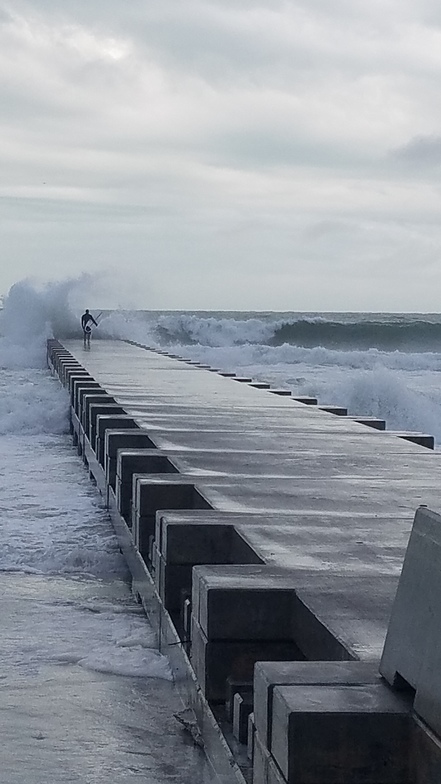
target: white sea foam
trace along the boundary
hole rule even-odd
[[[48,337],[71,335],[78,331],[78,318],[71,309],[70,298],[84,284],[82,280],[37,287],[26,281],[14,286],[6,299],[0,322],[0,506],[0,570],[19,588],[21,579],[35,581],[36,596],[50,595],[47,599],[36,603],[36,623],[13,655],[19,658],[12,666],[34,671],[49,662],[123,676],[172,679],[168,660],[156,650],[154,635],[143,612],[130,595],[128,587],[128,571],[106,511],[66,433],[68,429],[68,395],[49,374],[46,366],[46,341]],[[66,594],[72,597],[68,602],[56,598]],[[83,600],[97,589],[97,598]],[[103,599],[110,593],[115,600]]]

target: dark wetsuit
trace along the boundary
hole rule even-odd
[[[90,343],[90,337],[92,329],[91,328],[91,322],[97,327],[97,323],[91,314],[87,311],[81,316],[81,325],[83,330],[84,344]]]

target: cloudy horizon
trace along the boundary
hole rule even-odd
[[[2,259],[0,267],[0,294],[23,277],[60,280],[87,273],[102,280],[101,306],[162,309],[435,312],[441,309],[440,221],[441,111],[437,94],[441,69],[441,10],[433,0],[374,0],[370,3],[316,0],[202,0],[122,3],[78,0],[68,9],[53,0],[0,2],[0,131]]]

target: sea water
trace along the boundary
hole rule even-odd
[[[69,437],[68,394],[45,367],[45,340],[53,331],[54,310],[46,291],[38,293],[25,283],[7,299],[0,320],[0,545],[0,588],[2,599],[0,646],[0,721],[2,742],[0,746],[0,779],[6,784],[117,784],[139,781],[145,784],[199,784],[208,780],[204,756],[174,717],[183,707],[175,692],[168,657],[157,650],[156,639],[144,613],[131,594],[127,568],[104,505]]]
[[[393,430],[409,430],[429,433],[441,444],[441,314],[340,313],[158,312],[112,312],[104,315],[97,335],[132,339],[150,346],[168,348],[174,352],[225,370],[234,371],[257,380],[270,382],[272,386],[290,389],[296,395],[309,395],[317,397],[320,403],[346,406],[350,415],[376,416],[386,420],[387,428]]]

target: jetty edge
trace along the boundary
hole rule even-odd
[[[434,444],[425,434],[393,434],[361,421],[269,389],[171,354],[124,341],[97,341],[85,357],[80,341],[48,341],[48,365],[70,393],[72,436],[93,480],[103,495],[132,575],[132,585],[157,633],[160,649],[169,656],[185,709],[180,719],[204,745],[216,782],[223,784],[433,784],[441,782],[441,632],[439,600],[441,581],[440,453],[423,447]]]

